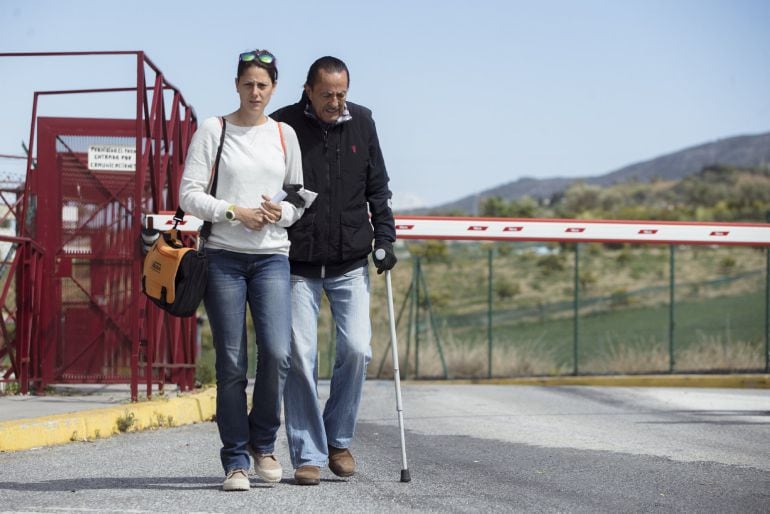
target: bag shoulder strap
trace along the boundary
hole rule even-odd
[[[226,119],[223,117],[218,117],[222,129],[220,137],[214,165],[212,169],[212,177],[210,181],[210,186],[209,191],[212,196],[215,196],[217,187],[219,173],[218,173],[226,130]],[[178,224],[182,221],[186,213],[178,206],[173,218],[174,222],[173,229],[176,229]],[[207,239],[211,231],[211,222],[205,221],[201,230],[201,237]]]
[[[214,165],[212,171],[213,177],[212,175],[211,186],[209,192],[212,196],[216,195],[217,186],[219,174],[219,166],[225,138],[226,128],[227,123],[225,117],[219,117],[219,119],[222,129],[220,137]]]
[[[225,117],[219,117],[222,128],[214,165],[212,183],[209,193],[215,197],[216,193],[219,175],[219,168],[223,146],[225,138],[226,128],[227,123]],[[212,221],[204,221],[203,225],[201,228],[199,238],[205,243],[210,235],[212,228]],[[199,245],[199,249],[201,249],[203,245]]]

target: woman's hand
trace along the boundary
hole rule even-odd
[[[261,230],[269,222],[261,208],[251,208],[235,207],[235,211],[236,219],[242,223],[247,228],[251,230],[257,231]]]
[[[263,214],[268,223],[276,223],[281,219],[282,215],[282,208],[279,204],[273,203],[269,197],[265,195],[262,195],[263,201],[259,209]]]

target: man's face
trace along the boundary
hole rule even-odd
[[[330,73],[320,69],[313,88],[305,84],[305,91],[310,100],[317,118],[326,123],[334,123],[343,112],[348,86],[348,77],[346,72],[334,72]]]

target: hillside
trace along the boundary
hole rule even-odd
[[[563,192],[572,184],[579,182],[592,185],[605,186],[633,181],[648,182],[654,179],[678,180],[696,173],[706,167],[718,164],[746,168],[767,166],[770,162],[770,133],[757,135],[737,136],[695,146],[637,163],[632,164],[603,175],[573,178],[560,177],[539,179],[527,177],[476,193],[445,204],[418,210],[423,214],[432,214],[454,212],[477,214],[477,208],[485,198],[496,196],[508,201],[528,196],[535,198],[549,198],[555,194]]]

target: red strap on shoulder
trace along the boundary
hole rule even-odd
[[[285,157],[286,155],[286,149],[283,132],[281,122],[277,122],[281,145],[284,155]]]

